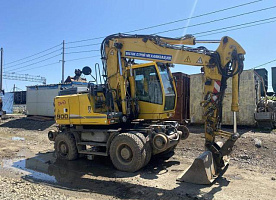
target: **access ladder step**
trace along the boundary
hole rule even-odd
[[[79,142],[76,144],[80,145],[84,145],[97,146],[102,146],[106,147],[108,145],[106,143],[92,142]]]
[[[105,152],[100,152],[86,151],[79,151],[80,154],[85,154],[94,155],[107,156],[109,155]]]

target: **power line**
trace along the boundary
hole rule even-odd
[[[226,29],[234,30],[241,29],[254,26],[260,25],[262,24],[275,22],[276,20],[267,22],[264,22],[262,21],[272,20],[270,19],[275,19],[276,17],[271,17],[273,18],[269,18],[255,21],[241,24],[236,25],[227,27],[219,28],[220,29],[215,29],[207,31],[196,33],[192,35],[201,35],[201,37],[207,35],[207,34],[203,35],[200,34],[207,33],[222,30]],[[67,60],[66,62],[74,61],[77,60],[86,59],[94,57],[98,57],[101,55],[95,55],[97,56],[92,56],[79,58],[75,59]],[[84,52],[99,51],[97,50],[92,50],[88,51],[84,51],[74,52],[70,52],[67,54],[74,53],[80,53]],[[33,65],[39,63],[52,58],[53,57],[49,57],[51,58],[45,59],[36,63],[30,64]],[[219,33],[221,32],[217,32],[215,33],[208,34],[209,35],[211,35]],[[258,24],[254,24],[254,23],[258,23],[256,22],[263,22]],[[243,27],[236,28],[234,28],[238,26],[242,26]],[[247,24],[252,24],[254,25],[244,26],[245,25],[249,25]],[[21,67],[24,68],[29,66],[31,65],[26,65],[28,66]],[[57,54],[56,56],[52,56],[54,57],[58,56]],[[226,32],[224,31],[220,31],[222,32]],[[232,28],[234,29],[229,29]],[[228,31],[230,30],[226,30]]]
[[[203,37],[205,36],[212,35],[225,32],[229,31],[233,31],[246,28],[252,27],[265,24],[276,22],[276,20],[272,20],[274,21],[265,22],[251,25],[247,26],[244,26],[237,28],[230,29],[226,30],[213,33],[201,35],[197,36],[197,38]]]
[[[275,19],[276,17],[270,17],[272,18],[261,19],[263,20],[258,20],[254,21],[241,24],[230,26],[217,29],[210,30],[208,31],[200,32],[192,34],[193,35],[197,35],[210,32],[218,31],[224,29],[233,28],[238,26],[242,26],[245,25],[259,22],[266,21],[273,19]]]
[[[206,13],[199,15],[198,15],[191,17],[177,20],[169,22],[156,25],[148,27],[142,28],[127,32],[125,33],[130,33],[139,31],[146,30],[159,27],[162,26],[169,25],[171,24],[180,22],[192,19],[201,17],[217,13],[222,12],[228,10],[234,9],[240,7],[252,4],[262,1],[263,0],[256,0],[258,1],[254,1],[246,3],[231,7],[215,11],[209,12],[210,13]]]
[[[273,7],[269,7],[253,11],[247,12],[248,13],[243,13],[238,15],[234,15],[218,19],[209,21],[196,24],[192,25],[185,26],[177,28],[167,30],[154,33],[155,34],[165,33],[174,31],[181,30],[185,28],[193,27],[197,26],[204,25],[216,22],[230,19],[246,15],[251,14],[258,12],[259,12],[271,9],[276,8],[276,6],[271,6]]]
[[[17,71],[17,72],[26,71],[30,70],[44,67],[49,66],[56,64],[59,64],[59,62],[54,62],[52,63],[36,67],[26,69]],[[77,61],[78,60],[92,58],[96,57],[100,57],[100,55],[96,55],[94,56],[84,57],[80,58],[67,60],[66,62]]]
[[[68,42],[66,44],[78,43],[81,42],[90,41],[94,40],[101,39],[105,38],[105,36],[100,36],[102,37],[97,37],[89,39],[80,40],[76,41]]]
[[[86,53],[91,52],[98,51],[100,50],[86,50],[88,51],[84,51],[72,52],[68,52],[64,54],[69,54],[82,53]]]
[[[44,57],[48,55],[50,55],[61,50],[62,49],[58,49],[58,50],[53,51],[44,55],[38,57],[24,62],[14,65],[10,67],[8,67],[8,69],[13,68],[16,66],[17,66],[30,62],[34,60],[36,60],[40,58]]]
[[[272,60],[268,62],[262,64],[252,68],[250,69],[255,69],[263,66],[271,63],[276,61],[276,59],[275,59],[273,60]]]
[[[34,69],[40,68],[52,65],[57,64],[59,64],[59,62],[56,62],[52,63],[40,66],[27,69],[16,71],[19,72],[24,71],[28,71]]]
[[[234,9],[236,8],[245,6],[253,4],[259,2],[263,1],[261,0],[255,0],[257,1],[252,1],[247,3],[241,4],[234,6],[218,10],[202,14],[187,18],[177,20],[164,23],[156,25],[143,28],[137,29],[130,31],[124,33],[130,33],[139,31],[143,30],[147,30],[150,29],[167,25],[179,22],[188,20],[205,16],[221,12],[228,10]],[[80,40],[76,41],[68,42],[65,44],[76,43],[88,41],[100,39],[106,38],[103,36],[101,37],[97,37],[88,39]]]
[[[5,64],[6,65],[4,66],[9,65],[16,62],[27,59],[28,58],[35,56],[50,50],[55,48],[61,45],[62,44],[59,44],[50,48],[37,53],[26,57],[22,58],[18,60],[13,61]]]
[[[91,46],[101,45],[101,43],[95,43],[93,44],[81,45],[77,46],[73,46],[69,47],[71,46],[65,48],[65,49],[78,48],[82,47]]]
[[[39,61],[35,63],[30,64],[25,66],[16,68],[11,70],[5,71],[6,72],[14,71],[15,70],[25,68],[29,66],[31,66],[45,61],[53,58],[61,55],[62,54],[58,54],[56,55],[43,60]]]
[[[66,62],[69,62],[78,60],[91,58],[98,57],[100,57],[100,55],[96,55],[94,56],[84,57],[80,58],[67,60]]]

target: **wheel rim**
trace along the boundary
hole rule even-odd
[[[123,164],[127,164],[131,163],[131,162],[133,158],[133,153],[131,148],[126,144],[124,144],[120,145],[117,149],[116,154],[119,161]]]
[[[60,155],[64,157],[67,156],[68,152],[68,148],[69,150],[68,145],[64,142],[60,142],[59,147],[59,151]]]

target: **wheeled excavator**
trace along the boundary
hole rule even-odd
[[[89,159],[96,155],[109,156],[116,169],[123,171],[134,172],[147,165],[153,155],[172,151],[182,139],[187,138],[188,130],[184,125],[174,121],[169,121],[168,118],[174,115],[177,97],[175,81],[170,71],[173,64],[191,65],[201,67],[201,71],[204,75],[204,98],[201,103],[204,108],[205,130],[205,152],[197,158],[194,162],[177,180],[201,184],[210,184],[216,176],[220,174],[227,164],[227,158],[239,136],[237,132],[236,114],[239,110],[238,104],[239,76],[243,70],[244,50],[236,41],[226,35],[220,40],[197,40],[193,35],[188,35],[178,38],[172,38],[155,35],[137,35],[115,34],[106,37],[101,44],[102,74],[99,65],[95,65],[95,73],[93,77],[91,67],[84,67],[81,72],[86,75],[91,75],[94,81],[90,81],[85,88],[72,88],[63,90],[54,100],[55,110],[55,118],[58,125],[58,130],[49,132],[48,137],[54,144],[56,154],[59,159],[74,160],[79,156],[86,155]],[[232,78],[232,103],[231,108],[234,118],[234,133],[227,132],[220,129],[222,117],[222,104],[227,82],[230,77]],[[211,51],[204,47],[192,47],[200,43],[220,43],[216,51]],[[220,143],[215,140],[218,135],[226,138],[225,143]],[[152,61],[138,65],[135,60]]]

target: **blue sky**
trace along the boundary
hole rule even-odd
[[[9,63],[36,53],[62,43],[62,41],[69,42],[98,37],[120,32],[125,32],[206,13],[253,1],[253,0],[240,1],[226,0],[193,1],[189,0],[172,0],[168,1],[162,0],[155,1],[149,0],[115,0],[111,1],[105,0],[98,1],[86,0],[73,1],[73,0],[45,1],[30,0],[26,1],[12,0],[0,0],[0,47],[4,47],[4,72],[16,72],[22,74],[38,75],[46,77],[48,83],[58,83],[61,79],[61,57],[58,50],[61,46],[34,57],[10,64]],[[197,39],[219,39],[226,35],[232,37],[241,44],[246,51],[245,64],[245,69],[249,69],[272,60],[276,59],[276,51],[274,47],[276,43],[276,22],[258,26],[200,37]],[[163,36],[176,37],[235,25],[268,18],[276,17],[276,8],[236,18],[231,17],[226,20],[178,30],[161,34]],[[213,20],[240,14],[276,5],[275,0],[264,0],[253,4],[222,12],[169,25],[137,32],[135,33],[149,34],[190,25],[207,22]],[[92,51],[94,52],[66,54],[65,59],[65,77],[74,73],[74,69],[89,65],[93,68],[95,63],[100,63],[100,57],[95,57],[73,61],[69,60],[100,55],[100,51]],[[33,85],[37,83],[8,80],[4,79],[3,86],[6,91],[10,91],[15,83],[18,88],[24,89],[28,85]],[[177,65],[172,71],[180,71],[188,74],[199,73],[201,69],[197,67]],[[66,49],[66,53],[80,51],[99,50],[99,45],[70,49]],[[99,43],[103,40],[101,39],[82,42],[65,44],[66,47]],[[270,68],[276,65],[276,61],[264,66],[269,71],[269,80],[271,80]],[[209,49],[215,50],[217,45],[205,45]],[[56,50],[57,51],[39,59],[34,59]],[[35,63],[56,55],[56,57],[36,64]],[[52,63],[57,63],[49,66],[40,67]],[[201,43],[195,46],[202,46]],[[31,66],[23,67],[32,64]]]

